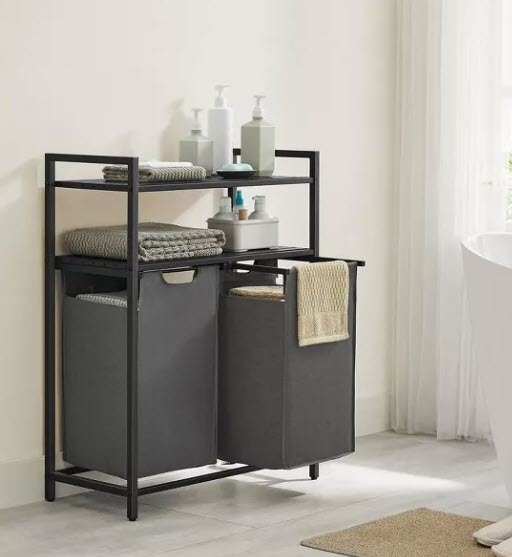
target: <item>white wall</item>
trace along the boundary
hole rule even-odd
[[[229,98],[236,112],[236,129],[251,117],[252,93],[267,93],[267,117],[278,126],[277,148],[321,150],[321,254],[367,259],[368,267],[360,272],[357,378],[357,422],[359,434],[384,430],[388,424],[388,358],[391,311],[389,302],[390,280],[391,148],[394,87],[394,0],[153,0],[149,3],[136,0],[0,0],[0,116],[2,141],[0,151],[0,249],[3,265],[0,281],[0,347],[3,361],[0,370],[0,508],[42,498],[43,407],[43,153],[52,152],[119,154],[172,159],[177,156],[177,139],[186,132],[189,108],[211,104],[215,82],[231,83]],[[58,191],[58,230],[81,225],[122,222],[125,214],[124,197],[117,194]],[[199,225],[212,213],[216,194],[197,192],[143,197],[142,217]],[[301,246],[307,241],[306,188],[294,186],[271,194],[272,211],[282,218],[282,241]],[[58,167],[58,176],[96,175],[100,168],[71,167]],[[305,173],[305,169],[288,166],[281,170]]]

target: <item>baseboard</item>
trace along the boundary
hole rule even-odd
[[[362,436],[385,431],[390,430],[390,406],[389,408],[390,398],[389,394],[385,393],[384,394],[367,397],[361,396],[356,398],[356,436]]]
[[[42,501],[44,500],[44,457],[27,459],[0,463],[0,509],[12,507]],[[57,498],[78,493],[84,490],[70,486],[58,484],[56,491]]]

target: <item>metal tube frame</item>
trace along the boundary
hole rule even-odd
[[[127,498],[127,518],[134,522],[138,516],[138,496],[205,482],[259,470],[247,465],[184,479],[143,487],[139,487],[138,468],[138,315],[139,280],[141,272],[148,270],[139,268],[137,240],[138,236],[139,196],[139,158],[133,157],[57,154],[45,154],[45,366],[44,399],[45,416],[44,421],[45,443],[45,500],[54,502],[56,482],[123,496]],[[128,241],[127,270],[106,267],[92,268],[86,265],[69,265],[67,271],[90,272],[108,275],[127,275],[127,383],[127,478],[126,486],[79,476],[91,470],[75,466],[56,471],[56,396],[55,365],[56,361],[55,298],[56,259],[55,252],[55,193],[56,185],[55,168],[56,162],[64,162],[98,164],[123,164],[128,166],[127,199],[127,227]],[[276,157],[309,159],[309,250],[314,253],[303,258],[320,260],[319,253],[319,153],[315,151],[276,150]],[[275,259],[254,262],[260,269],[270,272],[281,272]],[[316,463],[309,466],[310,479],[317,479],[320,466]],[[233,199],[236,193],[236,188],[231,187],[227,190]],[[236,162],[240,149],[233,149],[233,157]],[[244,268],[243,264],[239,264],[237,268]],[[210,264],[223,264],[217,261]],[[365,262],[356,262],[361,266]]]

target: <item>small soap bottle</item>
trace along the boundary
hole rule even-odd
[[[213,169],[213,141],[203,134],[201,124],[199,118],[199,113],[203,109],[193,108],[194,117],[190,135],[180,141],[179,148],[179,153],[180,161],[186,162],[190,162],[194,165],[205,168],[207,176],[211,176]]]
[[[239,211],[242,210],[246,210],[244,203],[243,195],[241,190],[237,190],[236,193],[235,203],[233,207],[233,211],[235,218],[235,220],[239,220]]]
[[[241,158],[242,162],[250,164],[256,171],[256,175],[263,176],[272,176],[274,171],[275,163],[275,127],[263,118],[264,114],[262,103],[263,95],[254,95],[256,99],[256,105],[253,111],[253,120],[243,125],[241,131]]]
[[[249,216],[249,220],[268,220],[272,217],[267,213],[266,208],[266,195],[257,195],[252,198],[254,201],[254,205],[255,207],[253,212]]]
[[[214,215],[213,219],[223,221],[235,221],[235,216],[231,209],[231,198],[227,196],[222,196],[220,202],[219,211]]]

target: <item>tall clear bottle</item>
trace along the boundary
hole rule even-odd
[[[263,95],[253,95],[256,99],[256,105],[253,111],[253,119],[242,126],[241,135],[241,158],[242,162],[250,164],[259,176],[273,176],[275,165],[275,127],[264,119],[264,114],[262,103]]]
[[[224,95],[224,89],[229,85],[216,85],[217,95],[214,102],[214,107],[208,110],[208,136],[213,142],[213,167],[214,173],[225,165],[231,163],[233,159],[233,111],[227,104]]]

